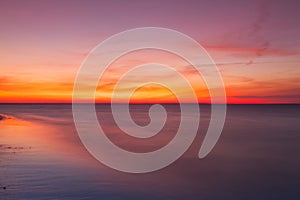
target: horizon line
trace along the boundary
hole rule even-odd
[[[0,105],[5,105],[11,104],[9,105],[32,104],[45,104],[43,105],[49,104],[47,105],[53,104],[51,105],[58,104],[64,105],[81,104],[89,104],[102,105],[121,104],[128,104],[126,103],[96,103],[98,102],[92,103],[83,102],[81,103],[63,102],[0,102]],[[129,105],[152,105],[156,104],[171,105],[189,104],[208,105],[225,105],[221,103],[214,104],[208,103],[175,103],[161,102],[159,103],[129,103]],[[299,103],[226,103],[226,105],[300,105],[300,101]]]

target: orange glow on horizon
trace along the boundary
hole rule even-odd
[[[286,68],[292,69],[290,71],[286,70],[279,74],[275,74],[272,76],[263,76],[254,69],[264,67],[267,74],[269,69],[281,70],[281,65],[275,63],[248,61],[237,61],[233,62],[234,58],[230,58],[229,61],[219,63],[218,66],[224,82],[227,95],[227,103],[232,104],[271,104],[300,103],[300,97],[296,94],[299,83],[296,73],[292,73],[294,63],[285,64]],[[211,103],[210,95],[204,80],[192,66],[184,60],[167,52],[150,50],[143,50],[143,51],[131,53],[116,60],[104,73],[96,90],[95,103],[111,103],[111,96],[114,88],[120,77],[135,66],[153,62],[162,63],[171,67],[189,81],[197,96],[198,102],[193,102],[188,94],[186,94],[186,89],[177,83],[176,75],[163,70],[158,72],[148,69],[137,73],[133,73],[121,87],[121,92],[117,96],[116,102],[121,103],[127,102],[126,96],[135,88],[137,83],[143,81],[145,75],[159,82],[160,79],[167,79],[177,88],[179,93],[184,95],[184,103],[202,103],[207,104]],[[12,75],[0,76],[0,103],[72,103],[72,98],[73,86],[78,68],[63,70],[59,68],[54,71],[48,73],[47,69],[34,70],[30,73],[26,75]],[[130,99],[130,103],[142,104],[143,103],[178,103],[178,101],[172,92],[167,89],[160,86],[155,86],[145,85],[144,87],[137,89]],[[211,47],[206,47],[214,54],[218,55],[226,52],[248,54],[256,54],[260,49],[236,47]],[[268,50],[268,55],[279,56],[285,56],[290,55],[287,53],[281,53],[275,50]],[[83,90],[83,95],[82,102],[90,102],[92,99],[85,99]],[[83,61],[83,56],[79,55],[75,58],[79,61]],[[209,66],[204,66],[203,70],[207,70]],[[241,72],[236,69],[245,70]],[[16,67],[12,65],[12,70]],[[87,79],[87,85],[90,83]]]

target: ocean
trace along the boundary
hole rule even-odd
[[[249,199],[300,199],[300,105],[228,105],[225,125],[220,138],[210,154],[203,159],[198,159],[198,153],[209,124],[211,110],[209,105],[200,105],[200,116],[199,128],[196,138],[188,150],[176,161],[170,165],[160,170],[143,174],[131,174],[117,171],[106,166],[91,156],[79,139],[73,120],[71,104],[0,104],[0,115],[5,116],[0,122],[0,199],[132,199]],[[146,139],[139,139],[130,137],[122,132],[117,126],[112,117],[110,105],[99,103],[96,107],[99,122],[110,140],[123,149],[139,153],[152,151],[160,148],[167,144],[175,136],[180,120],[180,107],[175,104],[164,105],[168,114],[165,126],[156,136]],[[148,114],[150,105],[130,105],[131,116],[138,125],[147,125],[150,121]]]

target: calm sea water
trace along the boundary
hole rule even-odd
[[[155,172],[144,174],[127,174],[110,169],[97,161],[89,154],[81,143],[74,126],[71,105],[9,105],[1,104],[0,113],[6,115],[7,119],[0,122],[0,199],[127,199],[256,199],[300,199],[300,105],[230,105],[228,109],[225,126],[219,141],[209,156],[204,159],[198,159],[197,155],[207,129],[210,117],[210,107],[206,105],[200,106],[201,114],[200,129],[194,142],[181,158],[166,168]],[[180,110],[177,105],[165,105],[168,112],[168,119],[166,125],[159,134],[149,139],[133,139],[123,133],[116,125],[112,118],[110,107],[106,105],[97,105],[97,112],[99,121],[111,140],[120,147],[134,152],[146,152],[161,148],[171,140],[176,132],[180,121]],[[131,112],[133,119],[140,125],[146,125],[149,121],[148,113],[149,105],[131,105]]]

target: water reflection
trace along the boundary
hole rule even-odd
[[[135,199],[180,199],[184,198],[193,199],[295,199],[300,198],[298,190],[300,182],[299,160],[300,146],[300,135],[299,116],[300,106],[229,106],[227,119],[224,130],[218,143],[209,156],[202,160],[196,158],[209,121],[209,106],[201,107],[201,119],[199,133],[193,144],[183,157],[168,167],[157,172],[137,175],[121,173],[106,167],[90,156],[81,143],[76,133],[72,119],[71,105],[0,105],[0,112],[9,118],[0,121],[0,199],[122,199],[126,198]],[[165,106],[168,112],[168,121],[163,130],[156,136],[147,141],[143,139],[134,139],[123,133],[116,127],[111,115],[110,108],[106,105],[97,106],[99,121],[106,131],[113,142],[124,149],[137,152],[147,152],[161,147],[171,140],[178,127],[180,111],[176,105]],[[137,105],[131,108],[131,114],[137,124],[144,125],[148,123],[148,105]]]

